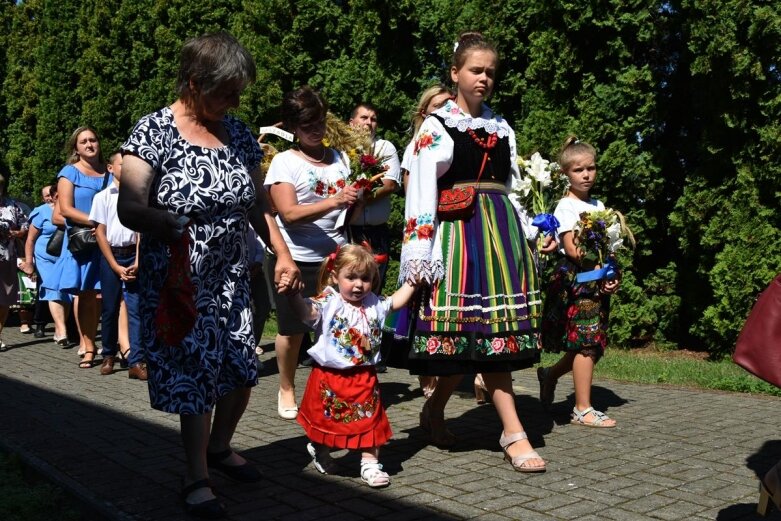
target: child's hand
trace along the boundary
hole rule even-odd
[[[602,293],[611,295],[617,292],[619,288],[620,284],[620,279],[617,278],[615,279],[601,281],[600,290]]]
[[[283,274],[280,278],[276,285],[278,293],[284,293],[290,288],[291,284],[291,279],[289,275]]]
[[[558,242],[551,236],[545,236],[543,239],[543,245],[540,251],[543,254],[548,254],[554,252],[558,249]]]

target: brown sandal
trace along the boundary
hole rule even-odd
[[[450,431],[446,427],[444,419],[444,414],[435,415],[431,413],[428,400],[426,401],[420,414],[420,427],[429,434],[432,444],[441,448],[448,448],[452,447],[456,444],[457,440],[456,436]]]

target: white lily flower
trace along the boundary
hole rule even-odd
[[[610,252],[614,252],[618,250],[623,244],[623,238],[621,238],[621,224],[617,222],[607,227],[606,231],[608,239],[608,247]]]
[[[542,187],[547,187],[551,182],[551,178],[549,166],[549,161],[542,158],[542,156],[536,151],[531,157],[527,164],[525,171],[535,180],[540,183]]]
[[[527,196],[532,187],[532,182],[531,178],[527,177],[519,177],[514,179],[512,188],[513,192],[522,193],[523,197]]]

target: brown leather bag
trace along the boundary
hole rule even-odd
[[[734,362],[756,376],[776,386],[781,388],[781,275],[778,275],[760,295],[748,317],[738,338],[733,358]]]

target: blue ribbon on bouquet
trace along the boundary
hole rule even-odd
[[[582,283],[605,279],[610,280],[618,278],[618,266],[614,258],[609,258],[606,262],[604,267],[586,272],[578,273],[576,276],[577,283]]]
[[[546,236],[553,236],[556,232],[560,224],[558,220],[553,214],[543,213],[535,216],[531,224],[535,226]]]

